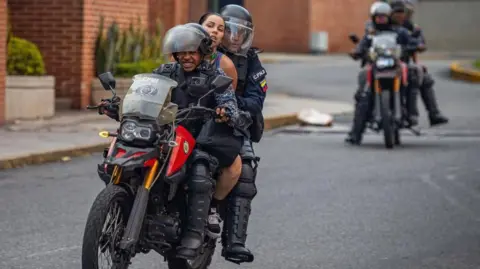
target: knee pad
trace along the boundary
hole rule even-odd
[[[366,69],[362,69],[358,74],[358,82],[359,86],[364,86],[367,82],[367,71]]]
[[[420,83],[419,82],[419,76],[418,69],[414,66],[408,66],[408,80],[411,85],[411,87],[419,87]]]
[[[249,199],[253,199],[256,195],[257,193],[257,189],[255,183],[256,172],[253,168],[250,163],[244,163],[242,166],[242,171],[239,180],[236,185],[232,192],[235,196]]]
[[[212,171],[216,171],[218,167],[218,160],[214,157],[209,154],[208,153],[198,149],[195,149],[192,153],[191,157],[190,158],[191,163],[201,163],[208,164],[208,168]]]
[[[433,86],[435,82],[433,79],[433,78],[430,74],[426,73],[423,82],[423,87],[425,88],[429,88],[433,87]]]
[[[242,147],[240,152],[240,156],[242,160],[247,160],[252,161],[250,160],[255,160],[255,155],[254,153],[252,144],[250,140],[245,139]]]
[[[189,177],[187,183],[188,188],[189,192],[202,193],[212,193],[215,186],[215,183],[211,175],[211,173],[207,164],[201,163],[196,163],[192,165]]]

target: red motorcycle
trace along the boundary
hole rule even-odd
[[[135,75],[131,86],[123,100],[121,108],[121,122],[117,133],[104,133],[114,138],[104,164],[114,167],[110,182],[97,196],[89,212],[83,239],[82,258],[82,269],[103,269],[101,256],[105,255],[110,261],[106,268],[127,269],[136,253],[148,253],[151,249],[163,256],[171,269],[207,269],[213,257],[217,239],[206,236],[203,244],[196,259],[192,261],[176,258],[176,247],[180,242],[183,224],[186,217],[186,195],[184,185],[190,158],[197,145],[194,136],[183,126],[178,125],[181,121],[192,120],[213,120],[216,115],[215,110],[198,105],[180,110],[176,104],[170,102],[172,89],[177,86],[177,82],[160,75],[148,73]],[[225,91],[232,81],[229,77],[219,76],[213,81],[211,89],[202,98],[212,93]],[[115,78],[108,72],[98,76],[105,90],[112,91],[115,100]],[[212,166],[203,163],[207,172]],[[89,109],[98,109],[100,106],[90,106]]]

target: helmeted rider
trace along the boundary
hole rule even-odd
[[[228,167],[239,154],[244,139],[243,132],[236,132],[232,127],[239,129],[245,129],[249,124],[250,116],[238,110],[237,103],[233,89],[230,85],[224,93],[214,93],[201,99],[200,106],[216,109],[219,119],[213,124],[208,132],[212,137],[212,144],[208,145],[202,143],[196,138],[201,151],[195,150],[189,161],[190,172],[187,181],[187,206],[188,212],[181,243],[177,250],[177,257],[189,260],[197,257],[200,246],[202,245],[205,234],[210,205],[215,185],[212,175],[217,168]],[[194,104],[211,89],[211,83],[219,75],[226,75],[223,71],[214,67],[210,62],[204,60],[205,56],[211,53],[211,40],[207,32],[199,25],[188,24],[176,26],[167,31],[163,40],[163,53],[172,55],[176,62],[162,65],[153,71],[154,73],[169,77],[178,82],[178,86],[172,91],[171,101],[178,105],[179,109],[186,108]],[[183,125],[196,136],[205,123],[201,120],[187,121]],[[119,112],[110,110],[108,112],[110,117]],[[209,171],[205,171],[205,163],[208,163]],[[214,145],[220,140],[221,145]],[[195,165],[200,162],[204,165]],[[210,157],[215,156],[215,161]]]
[[[408,47],[410,48],[418,46],[418,41],[410,36],[406,30],[406,29],[394,27],[391,21],[391,14],[392,10],[389,4],[382,2],[376,2],[370,7],[371,23],[371,27],[367,28],[363,38],[356,47],[350,54],[354,59],[358,59],[366,55],[371,45],[372,36],[383,31],[392,31],[397,33],[397,43],[403,47]],[[355,111],[352,129],[347,136],[345,141],[354,144],[361,144],[361,138],[366,122],[361,123],[363,124],[361,133],[357,134],[353,133],[357,118],[366,113],[370,113],[371,99],[371,91],[367,85],[367,69],[365,68],[359,72],[358,79],[358,88],[355,94]],[[409,112],[413,110],[414,95],[410,93],[415,91],[409,91],[407,108]],[[414,118],[410,116],[409,120],[411,125],[415,125],[416,123]]]
[[[434,83],[432,75],[428,73],[426,67],[417,63],[416,65],[419,71],[417,75],[420,83],[419,89],[421,97],[429,116],[430,125],[433,126],[448,123],[448,118],[443,115],[440,111],[439,108],[433,87]],[[392,21],[395,25],[405,27],[413,37],[417,38],[420,44],[418,52],[423,52],[427,49],[424,36],[421,28],[412,21],[412,16],[414,12],[414,2],[411,0],[394,0],[390,2],[392,9]],[[418,117],[418,109],[416,109],[416,114]]]
[[[228,197],[226,217],[224,223],[222,256],[227,260],[236,263],[253,262],[254,256],[246,246],[247,229],[251,208],[251,202],[258,192],[255,183],[257,171],[258,159],[253,150],[252,142],[259,142],[263,133],[263,119],[262,110],[268,87],[266,79],[267,72],[263,67],[258,57],[258,50],[251,47],[254,36],[254,25],[250,12],[241,6],[235,5],[227,5],[221,9],[220,13],[225,21],[225,32],[223,42],[219,50],[230,58],[236,66],[238,77],[236,92],[238,105],[241,110],[247,111],[251,114],[253,122],[250,128],[250,141],[246,140],[241,152],[243,164],[240,179]]]

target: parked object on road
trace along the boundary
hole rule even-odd
[[[312,108],[308,109],[304,109],[299,112],[297,116],[299,120],[301,125],[326,126],[329,127],[333,125],[333,118],[331,115],[319,112],[319,111]]]

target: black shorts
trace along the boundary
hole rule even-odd
[[[197,137],[197,144],[201,150],[203,150],[218,159],[220,168],[227,167],[233,164],[236,158],[240,153],[244,141],[244,137],[233,135],[233,128],[224,123],[216,123],[213,121],[207,121]]]

